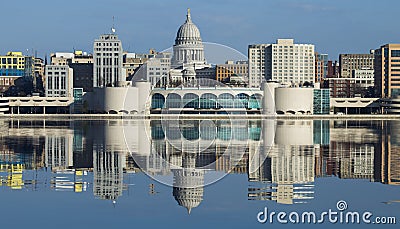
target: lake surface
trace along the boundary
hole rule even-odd
[[[290,120],[203,120],[159,121],[152,120],[55,121],[0,120],[0,195],[2,228],[182,228],[259,228],[274,227],[321,228],[320,223],[292,223],[288,215],[295,212],[301,217],[304,212],[315,212],[317,219],[323,212],[331,210],[346,216],[346,212],[372,213],[370,224],[363,222],[358,223],[335,222],[330,222],[327,216],[321,224],[325,227],[363,228],[368,227],[397,228],[398,225],[376,225],[376,217],[383,217],[385,221],[392,217],[400,222],[400,121]],[[285,212],[287,223],[279,222],[277,216],[268,217],[264,224],[259,222],[272,212]]]

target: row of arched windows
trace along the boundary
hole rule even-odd
[[[182,98],[179,94],[173,93],[168,94],[166,99],[162,94],[156,93],[152,96],[152,109],[184,108],[203,109],[235,108],[256,109],[261,109],[262,94],[254,94],[250,96],[248,94],[242,93],[238,94],[235,96],[229,93],[224,93],[217,96],[211,93],[206,93],[199,96],[193,93],[187,93]]]

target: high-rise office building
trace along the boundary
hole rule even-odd
[[[276,43],[267,47],[265,51],[265,74],[266,80],[270,80],[295,85],[302,85],[307,82],[313,84],[315,75],[315,60],[314,45],[308,44],[294,44],[294,39],[278,39]]]
[[[265,51],[266,47],[270,46],[270,44],[254,44],[248,46],[248,78],[249,82],[248,87],[253,88],[257,88],[261,87],[262,82],[266,81],[265,80]]]
[[[118,86],[118,82],[126,80],[122,70],[123,59],[123,55],[122,42],[118,38],[117,34],[111,33],[113,34],[107,34],[101,35],[99,39],[96,39],[94,43],[93,54],[94,64],[93,83],[93,87],[114,87]]]
[[[262,82],[270,80],[293,85],[302,85],[307,82],[313,84],[315,81],[315,66],[314,45],[308,44],[295,44],[293,39],[278,39],[276,44],[270,44],[250,45],[248,50],[249,54],[249,87],[260,87]]]
[[[374,67],[374,54],[370,53],[372,54],[341,54],[339,55],[340,75],[341,78],[351,78],[353,70],[369,69],[373,69]]]
[[[376,97],[386,98],[395,97],[400,95],[400,44],[386,44],[375,50],[374,55],[374,70]]]

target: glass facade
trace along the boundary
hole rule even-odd
[[[313,134],[314,132],[313,139],[313,143],[316,144],[329,146],[330,142],[330,121],[328,120],[314,120],[313,123]]]
[[[81,114],[83,111],[83,89],[81,88],[74,88],[73,91],[74,102],[73,105],[73,113],[77,114]]]
[[[313,108],[313,114],[329,114],[330,112],[330,90],[328,89],[314,89]]]

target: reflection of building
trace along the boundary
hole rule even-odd
[[[125,154],[121,152],[107,152],[101,151],[101,148],[95,149],[93,158],[94,158],[93,164],[94,170],[93,191],[94,195],[101,199],[108,200],[116,201],[122,194],[124,188],[123,183],[123,169],[125,161]]]
[[[231,121],[223,120],[219,121],[211,120],[207,121],[201,120],[171,121],[152,121],[151,126],[152,145],[150,155],[146,157],[143,155],[133,155],[139,166],[146,171],[153,175],[169,175],[171,170],[173,174],[173,194],[178,204],[186,208],[190,214],[191,209],[198,206],[203,198],[204,175],[206,171],[235,172],[239,172],[243,173],[247,171],[247,152],[254,154],[259,150],[260,135],[261,127],[259,121],[237,120]]]
[[[380,141],[377,145],[375,153],[375,173],[374,175],[375,181],[391,185],[400,185],[400,136],[399,131],[400,125],[398,121],[382,121],[380,128],[381,134]]]
[[[54,135],[49,135],[45,137],[45,162],[46,167],[50,168],[54,171],[59,171],[65,170],[73,166],[73,131],[60,131]]]
[[[126,163],[126,158],[128,150],[126,147],[124,140],[124,126],[119,121],[111,121],[109,122],[105,122],[103,126],[98,126],[94,129],[91,132],[93,139],[93,192],[96,197],[105,200],[110,200],[114,203],[122,194],[125,187],[123,183],[123,174]],[[128,131],[131,126],[129,124]]]
[[[186,208],[189,214],[193,208],[198,207],[203,199],[204,187],[204,170],[200,169],[196,169],[196,153],[186,153],[182,152],[181,155],[176,155],[180,158],[174,161],[182,164],[176,165],[179,169],[172,169],[174,175],[173,190],[173,195],[175,199],[179,205]]]
[[[7,176],[6,180],[1,179],[0,182],[0,186],[2,186],[4,182],[4,184],[12,189],[18,189],[16,190],[22,189],[24,185],[23,176],[24,166],[21,164],[0,164],[0,172],[6,172]],[[0,177],[0,178],[4,178],[2,177]]]
[[[343,179],[368,179],[372,180],[374,172],[374,156],[376,144],[376,138],[377,136],[373,129],[365,128],[360,128],[360,123],[356,121],[343,121],[343,123],[339,121],[332,121],[333,128],[330,128],[331,136],[331,140],[328,160],[330,164],[329,167],[329,171],[326,171],[328,175],[335,175]]]
[[[313,123],[309,121],[278,121],[276,128],[274,143],[271,150],[264,161],[259,160],[259,167],[258,171],[263,171],[260,173],[252,174],[253,178],[249,176],[249,181],[256,182],[260,182],[261,187],[257,188],[249,188],[248,196],[250,200],[271,200],[286,204],[290,204],[303,202],[309,199],[313,199],[313,188],[315,165],[315,150],[313,144]],[[252,185],[257,186],[254,182]],[[257,174],[261,176],[253,176]]]

